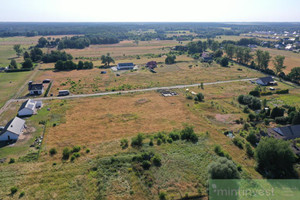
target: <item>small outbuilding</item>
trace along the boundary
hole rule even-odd
[[[8,123],[4,129],[0,134],[0,141],[14,141],[18,140],[18,137],[23,133],[25,126],[25,120],[21,119],[17,117],[16,117]]]
[[[34,114],[36,114],[36,112],[37,108],[41,108],[42,106],[42,102],[40,101],[35,101],[31,99],[29,99],[23,103],[20,108],[18,112],[18,115],[19,117],[30,116]]]
[[[276,81],[274,81],[274,79],[270,76],[266,77],[263,77],[256,80],[256,83],[263,86],[276,85],[277,85]]]

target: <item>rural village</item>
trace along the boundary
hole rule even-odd
[[[190,24],[185,24],[106,25],[96,24],[77,34],[82,25],[74,23],[62,27],[49,24],[45,30],[41,27],[28,27],[28,32],[0,32],[0,199],[182,199],[208,199],[208,179],[242,179],[298,179],[300,172],[300,59],[299,24],[275,25],[269,30],[270,25]],[[94,29],[100,33],[95,34]]]

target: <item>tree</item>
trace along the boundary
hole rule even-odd
[[[69,147],[68,149],[67,147],[63,149],[63,155],[62,159],[64,160],[68,160],[71,152],[70,153]]]
[[[268,51],[257,50],[255,56],[256,54],[256,59],[258,68],[261,70],[266,70],[268,67],[269,62],[271,58],[271,57]]]
[[[219,42],[218,42],[214,40],[212,43],[210,48],[212,48],[210,49],[214,51],[218,50],[220,45]]]
[[[295,114],[292,120],[292,124],[295,125],[296,125],[300,124],[300,112],[299,112]]]
[[[26,58],[30,58],[30,56],[28,52],[26,50],[23,55],[24,61]]]
[[[115,63],[114,59],[111,57],[109,53],[106,54],[108,55],[102,55],[101,58],[102,63],[106,66],[109,66],[111,62],[112,63]]]
[[[204,95],[202,93],[198,93],[198,95],[197,93],[194,99],[195,101],[199,101],[200,102],[204,100]]]
[[[167,64],[174,64],[175,62],[176,56],[174,55],[167,55],[167,59],[166,57],[165,62]]]
[[[29,69],[33,67],[33,64],[31,59],[29,58],[25,59],[25,60],[22,64],[22,68],[24,68]]]
[[[79,61],[78,64],[78,69],[83,69],[84,64],[83,61]]]
[[[143,141],[144,137],[143,134],[139,133],[136,137],[132,138],[131,145],[133,147],[141,147],[143,145]]]
[[[41,49],[37,47],[36,47],[30,51],[30,57],[33,62],[41,61],[43,56],[43,53]]]
[[[211,163],[208,168],[209,168],[209,174],[211,179],[239,179],[240,177],[240,175],[236,166],[232,161],[224,157],[220,157],[217,161]]]
[[[214,53],[214,57],[217,58],[222,57],[223,53],[224,52],[220,49],[216,50]]]
[[[10,69],[17,69],[17,64],[16,60],[12,59],[9,66]]]
[[[257,169],[264,175],[269,178],[285,178],[292,177],[294,172],[293,165],[296,159],[296,157],[293,151],[290,146],[289,142],[273,138],[266,137],[262,138],[257,147],[256,150]]]
[[[23,50],[21,49],[21,45],[19,44],[15,44],[13,47],[13,48],[15,51],[18,57],[20,57],[21,53],[22,55]]]
[[[221,66],[226,67],[227,67],[229,63],[229,59],[227,57],[223,57],[220,62]]]
[[[275,74],[278,76],[282,71],[282,70],[286,68],[287,67],[282,64],[284,64],[285,56],[278,55],[276,56],[275,57],[273,61],[275,68]]]
[[[293,81],[298,82],[300,81],[300,67],[296,67],[294,68],[293,68],[289,74],[288,73],[288,77]]]
[[[271,113],[270,117],[274,119],[277,117],[281,117],[284,116],[284,110],[285,109],[276,107],[274,108],[273,109]]]
[[[37,47],[43,48],[44,47],[48,44],[48,40],[46,38],[42,37],[40,38],[39,38],[38,42]]]
[[[232,44],[227,44],[225,47],[225,51],[227,55],[230,59],[232,59],[235,51],[235,46]]]

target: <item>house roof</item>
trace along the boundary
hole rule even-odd
[[[43,88],[43,84],[33,84],[29,85],[29,90],[42,90]]]
[[[299,138],[300,136],[300,125],[295,125],[291,126],[279,127],[274,128],[270,128],[268,129],[268,133],[270,133],[270,134],[274,133],[278,134],[279,137],[285,139],[290,139]]]
[[[132,63],[118,63],[118,66],[134,66],[134,64]]]
[[[23,103],[20,108],[19,111],[25,108],[27,108],[31,110],[34,110],[36,105],[36,101],[32,100],[33,99],[29,99]]]
[[[257,79],[260,80],[265,84],[267,84],[271,82],[274,82],[274,79],[270,76],[266,77],[264,77]]]
[[[25,120],[21,119],[17,117],[16,117],[8,123],[5,128],[3,132],[3,133],[7,131],[11,132],[17,135],[20,135],[22,132],[23,126],[24,128]]]

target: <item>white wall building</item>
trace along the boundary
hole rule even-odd
[[[17,117],[16,116],[13,120],[8,123],[4,129],[0,134],[0,141],[4,141],[17,140],[19,136],[20,135],[22,134],[25,127],[25,120],[21,119]]]
[[[27,101],[22,104],[18,112],[18,116],[22,117],[25,116],[30,116],[34,114],[36,114],[36,109],[42,107],[42,102],[40,101],[35,101],[31,99],[28,99]]]

